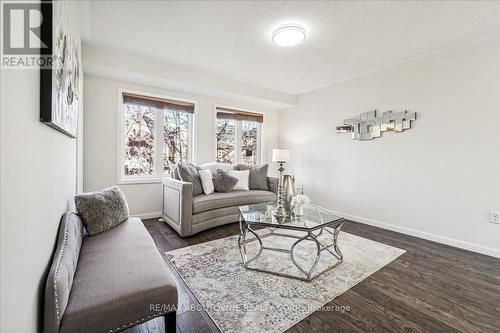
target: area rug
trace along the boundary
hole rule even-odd
[[[242,265],[237,243],[238,236],[233,236],[167,252],[167,256],[207,313],[222,332],[283,332],[344,292],[400,256],[407,251],[347,233],[340,232],[338,243],[344,255],[343,263],[317,276],[313,281],[309,282],[246,269]],[[278,271],[300,273],[293,264],[288,254],[264,250],[259,258],[251,264],[258,268],[271,268]],[[301,243],[294,252],[297,262],[305,267],[311,267],[314,260],[314,242],[307,241]],[[265,246],[289,249],[294,240],[280,237],[268,237],[263,240]],[[323,251],[315,273],[334,265],[336,260],[329,252]],[[249,258],[258,252],[257,242],[252,242],[248,248]],[[324,244],[328,244],[332,236],[326,232],[318,238]]]

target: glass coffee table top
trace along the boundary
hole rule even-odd
[[[244,268],[307,281],[310,281],[327,270],[332,268],[343,262],[343,256],[337,241],[340,230],[344,222],[343,218],[317,205],[310,205],[304,208],[304,213],[301,217],[292,215],[282,218],[273,217],[273,212],[276,208],[274,203],[262,203],[253,205],[239,206],[240,214],[240,234],[238,238],[238,246]],[[261,256],[263,251],[276,252],[275,256],[285,254],[291,259],[292,265],[289,269],[277,268],[275,264],[263,264],[261,259],[270,260],[270,256]],[[324,251],[330,254],[327,259],[329,263],[318,272],[316,268]],[[285,258],[279,258],[275,257],[277,261]]]
[[[261,203],[251,205],[241,206],[239,207],[242,219],[246,224],[251,225],[282,228],[287,229],[309,231],[319,229],[325,226],[334,226],[343,222],[343,218],[317,205],[310,205],[304,208],[304,214],[301,216],[290,215],[285,218],[277,218],[272,214],[275,209],[275,203]]]

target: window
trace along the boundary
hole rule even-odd
[[[194,104],[185,102],[150,96],[144,96],[133,93],[122,92],[122,105],[119,117],[122,129],[120,139],[120,163],[119,168],[120,182],[130,182],[157,181],[164,174],[169,172],[175,164],[190,162],[192,154],[192,131]]]
[[[260,114],[241,111],[218,107],[216,119],[216,148],[217,162],[234,164],[238,163],[251,164],[256,164],[260,163],[261,139],[261,130],[264,117]]]

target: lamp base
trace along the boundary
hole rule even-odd
[[[272,215],[277,218],[277,219],[282,220],[288,215],[288,213],[285,208],[284,202],[283,187],[283,171],[285,170],[283,166],[285,162],[279,161],[279,169],[278,167],[279,175],[278,189],[277,198],[277,204],[276,208],[273,212]]]

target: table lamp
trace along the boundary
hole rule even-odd
[[[273,149],[272,154],[272,161],[279,164],[278,172],[279,170],[278,192],[277,205],[276,209],[273,213],[273,215],[279,218],[287,217],[287,213],[285,208],[283,190],[283,171],[285,170],[283,166],[286,162],[290,160],[290,151],[282,149]]]

